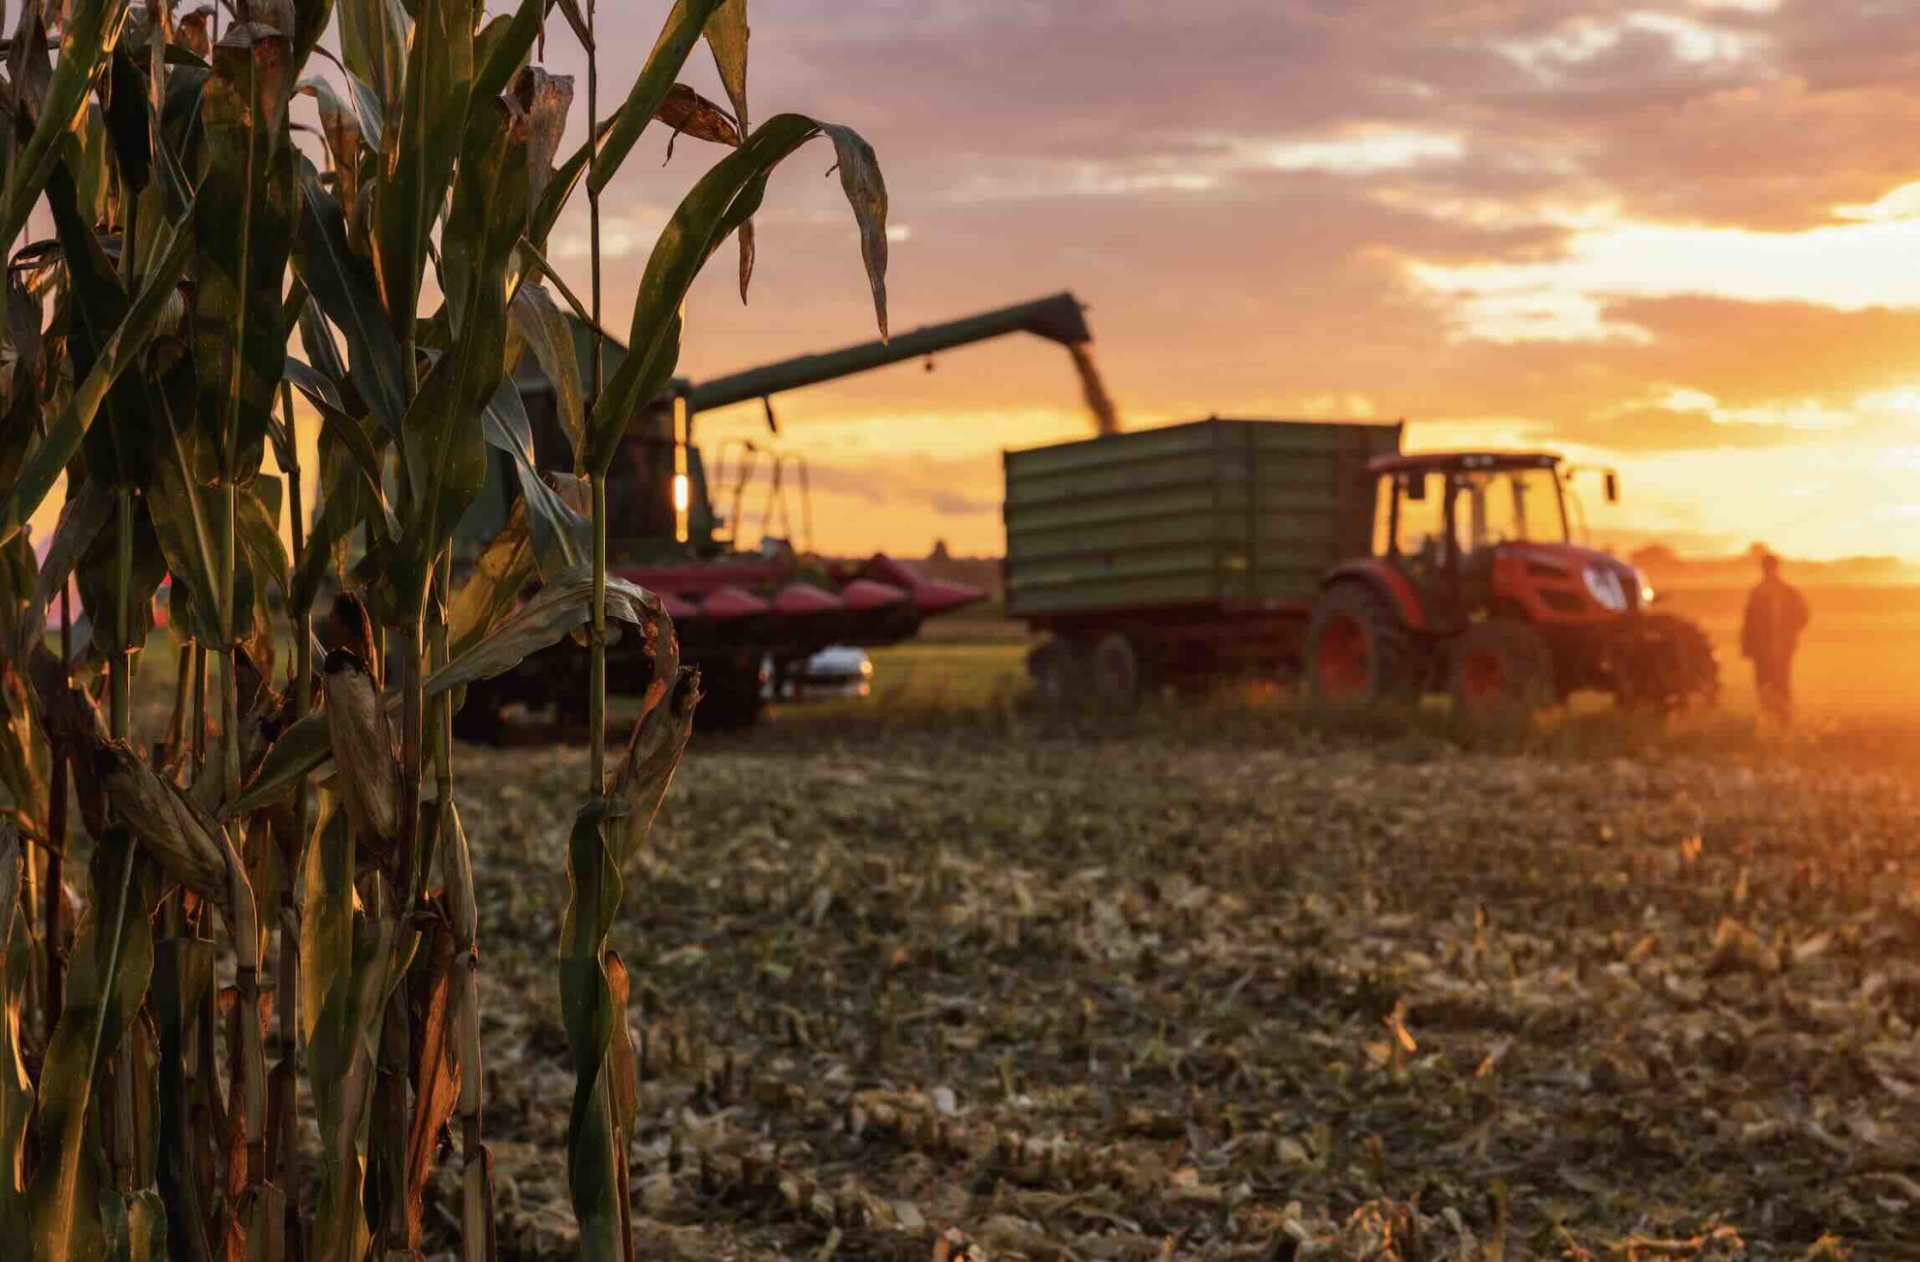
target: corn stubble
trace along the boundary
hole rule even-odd
[[[816,136],[833,143],[883,330],[886,192],[871,150],[852,130],[791,113],[748,128],[746,0],[678,0],[626,96],[602,116],[592,3],[527,0],[496,16],[462,0],[240,0],[226,29],[163,1],[72,0],[51,33],[39,5],[26,4],[9,41],[0,236],[12,249],[0,331],[0,1044],[0,1237],[49,1262],[417,1258],[430,1176],[451,1133],[464,1259],[494,1256],[479,1008],[480,924],[450,725],[464,687],[582,632],[593,658],[593,714],[604,716],[605,647],[617,627],[650,647],[654,675],[622,758],[607,772],[604,723],[593,728],[590,783],[564,854],[572,889],[560,942],[560,988],[578,1081],[567,1158],[584,1258],[631,1258],[629,1162],[639,1069],[625,1010],[633,983],[614,945],[625,879],[685,749],[700,695],[657,596],[607,574],[604,479],[630,415],[672,380],[687,289],[728,236],[739,237],[742,298],[753,263],[751,224],[773,167]],[[726,150],[686,195],[648,260],[618,369],[602,374],[597,203],[651,123]],[[506,369],[529,354],[559,383],[575,476],[521,469],[511,520],[457,584],[451,539],[498,446],[511,455],[531,448]],[[594,237],[591,311],[543,256],[554,224],[584,182]],[[563,143],[573,83],[528,62],[564,26],[588,48],[589,140]],[[177,666],[165,732],[135,730],[130,681],[150,647]],[[676,81],[702,39],[716,59],[731,111]],[[62,482],[65,507],[40,560],[25,525]],[[596,345],[587,383],[574,360],[568,310]],[[297,145],[294,97],[310,97],[321,127]],[[155,592],[166,579],[169,647],[156,645]],[[340,593],[317,635],[312,607],[325,586]],[[300,465],[302,426],[316,426],[317,466]],[[319,1143],[302,1149],[302,1114],[310,1111]]]

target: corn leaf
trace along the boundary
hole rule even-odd
[[[406,410],[407,378],[403,346],[389,326],[372,266],[350,249],[341,203],[322,187],[311,163],[301,159],[300,218],[295,254],[300,276],[327,319],[339,328],[347,344],[350,383],[390,433],[398,437]],[[319,363],[311,337],[307,353]]]
[[[512,98],[524,115],[529,133],[529,176],[528,209],[530,215],[539,203],[554,172],[554,164],[574,95],[573,79],[569,76],[553,76],[540,67],[530,66],[522,70],[515,80]]]
[[[127,16],[128,0],[74,0],[65,22],[59,60],[47,84],[46,95],[35,115],[31,136],[8,164],[4,193],[0,200],[0,239],[11,243],[18,237],[42,191],[68,129],[84,108],[95,71]]]
[[[296,68],[303,66],[317,45],[333,17],[334,0],[292,0],[296,16],[296,30],[287,33],[294,37],[294,64]]]
[[[704,33],[718,71],[741,131],[749,131],[747,88],[748,47],[750,34],[746,0],[723,0],[706,21]]]
[[[475,647],[513,606],[522,590],[538,573],[531,541],[526,501],[515,501],[507,521],[489,541],[475,561],[471,573],[452,598],[447,619],[448,651],[450,659],[457,659]]]
[[[387,129],[381,154],[381,191],[375,209],[374,235],[381,291],[391,328],[403,341],[413,326],[430,232],[447,200],[448,187],[461,146],[473,78],[473,7],[469,0],[419,0],[419,14],[407,66],[403,113],[397,126]],[[457,308],[460,301],[450,295],[450,303]]]
[[[152,915],[161,889],[152,867],[125,829],[111,827],[98,842],[91,869],[96,903],[74,949],[68,973],[66,1004],[48,1049],[40,1083],[41,1163],[33,1178],[33,1257],[42,1262],[76,1262],[105,1256],[108,1242],[100,1205],[98,1177],[106,1162],[88,1150],[93,1087],[104,1061],[119,1048],[147,990],[153,963]]]
[[[591,147],[589,141],[583,141],[546,181],[543,192],[534,208],[527,232],[528,239],[536,250],[545,251],[550,234],[573,191],[585,173],[591,156]],[[624,113],[617,108],[613,115],[601,122],[599,134],[603,143]]]
[[[654,118],[669,127],[677,135],[688,135],[700,140],[737,148],[743,135],[737,123],[723,108],[681,83],[675,83],[655,112]]]
[[[280,501],[278,480],[267,475],[259,475],[250,487],[241,489],[237,496],[239,515],[236,525],[239,540],[254,571],[257,600],[264,600],[264,587],[257,580],[265,578],[279,588],[283,601],[289,597],[291,564],[285,541],[280,530]]]
[[[125,642],[118,635],[118,610],[123,591],[118,564],[117,533],[103,530],[81,554],[75,573],[75,583],[91,624],[90,640],[103,654],[136,650],[143,646],[154,625],[152,602],[155,591],[166,576],[167,564],[151,518],[151,498],[142,495],[133,502],[132,572],[125,594],[131,616]]]
[[[734,112],[738,137],[743,137],[751,131],[747,91],[747,74],[749,31],[746,0],[724,0],[706,24],[705,34],[718,71]],[[746,302],[755,260],[755,238],[751,219],[740,224],[738,235],[738,284],[742,302]],[[737,146],[739,139],[729,142]]]
[[[391,521],[391,515],[358,458],[348,453],[346,446],[328,429],[323,429],[320,441],[321,470],[319,511],[310,525],[306,545],[297,560],[291,582],[290,599],[296,609],[310,608],[328,571],[333,548],[347,539],[364,522]]]
[[[809,140],[830,134],[843,162],[853,162],[859,170],[842,173],[843,186],[860,194],[853,207],[862,229],[863,253],[874,293],[878,323],[885,334],[885,193],[871,149],[849,129],[826,125],[801,115],[783,114],[769,120],[715,166],[686,195],[656,242],[641,281],[626,357],[610,377],[588,421],[584,467],[604,474],[631,415],[668,383],[679,352],[679,310],[695,277],[722,240],[758,209],[770,171]],[[881,222],[869,232],[877,208]]]
[[[691,735],[696,708],[701,698],[699,670],[695,667],[680,667],[671,653],[656,661],[655,677],[647,693],[647,709],[635,723],[626,752],[608,790],[624,804],[625,816],[612,827],[610,839],[614,861],[624,872],[646,839]]]
[[[446,225],[447,285],[454,344],[434,362],[402,425],[403,450],[412,496],[383,591],[403,620],[423,608],[428,568],[485,481],[487,462],[482,414],[502,382],[507,328],[505,270],[524,228],[519,216],[502,208],[524,206],[527,146],[523,130],[513,125],[504,104],[495,100],[475,112]]]
[[[672,89],[687,58],[721,0],[676,0],[647,60],[615,117],[588,178],[591,191],[602,192],[633,148],[648,123]]]
[[[70,492],[65,501],[35,583],[30,616],[35,635],[45,622],[47,611],[58,594],[65,588],[81,557],[88,551],[115,510],[115,496],[88,479]],[[27,648],[16,638],[13,650],[24,657]]]
[[[383,138],[385,114],[379,94],[362,78],[350,70],[324,46],[316,46],[316,51],[332,62],[346,80],[365,142],[376,154],[381,150]]]
[[[556,415],[576,455],[583,450],[585,404],[579,357],[569,321],[555,303],[550,291],[541,282],[529,280],[520,285],[509,307],[510,326],[534,356],[551,387]]]
[[[396,114],[406,77],[409,28],[408,16],[396,0],[340,0],[335,11],[345,69],[368,87],[374,99],[380,103],[382,115]]]
[[[147,277],[142,293],[101,352],[94,366],[72,392],[53,424],[22,470],[18,481],[0,499],[0,545],[10,540],[33,514],[81,444],[111,385],[141,353],[152,338],[191,253],[191,235],[179,232],[156,267]]]
[[[631,989],[630,976],[622,958],[616,951],[610,949],[605,952],[605,968],[608,985],[608,1004],[613,1017],[611,1034],[607,1046],[606,1068],[615,1136],[631,1136],[639,1102],[638,1058],[629,1023],[626,1019]]]
[[[583,565],[559,575],[499,624],[478,645],[429,676],[424,687],[429,698],[457,686],[500,675],[533,653],[552,645],[591,619],[592,567]],[[610,576],[606,581],[607,618],[637,629],[652,647],[657,661],[662,645],[672,642],[672,624],[656,595],[625,580]]]
[[[373,492],[379,494],[381,471],[379,450],[374,437],[360,419],[350,413],[333,380],[310,365],[288,355],[284,362],[285,377],[314,408],[321,418],[324,433],[332,436],[359,467]],[[397,529],[397,524],[390,523],[391,529]]]
[[[498,20],[488,26],[489,38],[484,40],[484,52],[481,44],[476,43],[476,71],[473,88],[474,99],[488,99],[503,93],[521,69],[540,35],[547,14],[551,9],[553,0],[522,0],[512,17],[503,24]]]
[[[487,444],[511,456],[523,500],[529,511],[533,544],[542,572],[552,572],[578,565],[590,559],[590,523],[549,486],[536,467],[531,425],[522,396],[512,380],[504,380],[496,390],[484,413],[484,430]]]
[[[211,481],[205,481],[195,472],[213,461],[208,439],[203,430],[185,428],[177,416],[169,416],[167,428],[174,458],[160,462],[158,476],[142,500],[150,506],[155,529],[177,590],[183,584],[190,596],[191,623],[195,639],[210,648],[225,650],[222,576],[224,572],[228,508],[225,490]],[[238,611],[250,607],[254,598],[250,566],[235,564],[233,590],[236,630],[240,629]]]
[[[29,1168],[26,1158],[28,1125],[35,1103],[35,1087],[25,1062],[23,1037],[28,1028],[24,1005],[34,957],[31,927],[26,918],[15,914],[21,876],[22,848],[14,824],[0,821],[0,893],[7,896],[0,903],[0,1226],[11,1239],[25,1238],[31,1207],[24,1180]]]
[[[102,93],[104,125],[113,153],[116,178],[136,197],[148,184],[152,171],[152,129],[149,124],[147,84],[123,43],[112,50],[106,91]]]
[[[223,819],[233,819],[271,805],[285,796],[302,779],[325,765],[331,756],[331,745],[325,713],[312,713],[290,725],[271,746],[251,780],[237,798],[224,806],[220,814]]]
[[[289,39],[269,27],[240,24],[230,28],[214,51],[214,72],[207,82],[201,109],[205,133],[200,191],[193,220],[198,251],[193,326],[202,423],[236,459],[222,474],[245,482],[259,468],[282,374],[287,331],[282,322],[281,296],[297,218],[296,154],[288,133],[288,103],[294,86]]]
[[[577,1077],[568,1128],[567,1172],[583,1262],[621,1262],[626,1253],[620,1157],[623,1141],[615,1122],[615,1062],[609,1045],[625,1013],[616,1010],[606,959],[606,944],[622,895],[622,877],[609,852],[607,834],[623,808],[614,800],[596,796],[578,812],[569,841],[567,866],[571,892],[561,932],[559,969],[562,1016]]]
[[[301,904],[302,1016],[321,1145],[319,1190],[312,1207],[313,1243],[310,1255],[316,1262],[358,1262],[366,1253],[370,1235],[360,1201],[366,1165],[359,1141],[371,1103],[374,1057],[395,963],[396,921],[369,922],[355,914],[353,880],[358,868],[354,836],[343,812],[324,816],[306,850]]]
[[[560,574],[512,614],[499,621],[468,650],[428,677],[423,688],[428,699],[454,688],[506,672],[528,656],[554,644],[591,620],[592,574],[584,565]],[[238,797],[221,808],[221,818],[231,819],[271,805],[286,795],[301,777],[313,774],[327,764],[333,753],[324,714],[312,714],[290,725],[268,751],[257,772]],[[607,617],[635,629],[654,645],[655,661],[675,639],[671,622],[655,595],[619,577],[607,578]],[[386,703],[390,712],[397,706],[397,696]]]
[[[888,336],[887,304],[884,280],[887,264],[888,242],[886,231],[888,197],[875,152],[855,130],[839,124],[822,124],[821,128],[834,144],[842,187],[859,227],[863,262],[870,282],[878,328],[883,340]]]
[[[46,191],[71,289],[67,325],[69,353],[76,378],[90,372],[108,340],[125,318],[130,302],[113,263],[95,231],[93,213],[84,206],[69,162],[63,160],[50,171]],[[90,431],[85,447],[89,475],[107,487],[142,484],[151,479],[153,436],[149,433],[144,394],[138,380],[130,376],[115,382],[103,403],[104,423]]]
[[[335,189],[347,221],[352,221],[361,179],[361,158],[366,134],[358,114],[334,90],[326,80],[316,77],[302,80],[298,86],[299,93],[313,97],[317,105],[330,162],[335,178]]]
[[[413,1048],[409,1077],[418,1095],[406,1140],[405,1181],[409,1249],[420,1250],[424,1189],[436,1162],[440,1132],[451,1117],[461,1089],[461,1068],[455,1057],[450,1018],[455,947],[454,934],[444,922],[438,922],[417,955],[418,980],[411,983]]]

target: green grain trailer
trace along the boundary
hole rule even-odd
[[[1161,684],[1196,689],[1228,673],[1297,669],[1308,619],[1325,575],[1338,561],[1370,552],[1375,524],[1375,483],[1367,462],[1399,451],[1402,424],[1212,419],[1004,453],[1007,613],[1052,636],[1028,661],[1044,696],[1056,701],[1087,692],[1119,704]]]

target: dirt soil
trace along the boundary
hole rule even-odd
[[[1102,1259],[1920,1257],[1920,893],[1912,847],[1920,805],[1897,770],[1848,770],[1836,759],[1562,758],[1233,730],[1048,732],[988,721],[887,725],[787,722],[734,744],[696,740],[627,892],[617,945],[632,971],[645,1084],[633,1165],[640,1257]],[[571,1257],[564,1146],[572,1078],[553,980],[567,827],[585,777],[582,749],[463,750],[459,786],[480,880],[489,1136],[496,1165],[502,1260]],[[441,1171],[438,1249],[451,1248],[452,1181]]]

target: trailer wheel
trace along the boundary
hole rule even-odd
[[[1419,685],[1414,672],[1414,653],[1406,630],[1395,612],[1373,589],[1351,580],[1331,586],[1315,606],[1306,636],[1305,672],[1309,696],[1317,704],[1341,707],[1360,707],[1385,701],[1406,699]]]
[[[1101,638],[1095,645],[1090,658],[1092,692],[1095,699],[1104,710],[1127,711],[1137,705],[1141,694],[1144,675],[1139,652],[1131,639],[1122,633],[1112,632]]]
[[[1042,703],[1053,709],[1064,709],[1074,704],[1084,695],[1086,663],[1073,644],[1064,638],[1054,637],[1035,648],[1028,656],[1027,667],[1035,681],[1036,691]]]
[[[1499,712],[1530,713],[1549,704],[1556,695],[1552,655],[1538,632],[1526,623],[1507,618],[1494,618],[1470,625],[1453,646],[1450,656],[1450,691],[1458,712],[1474,716],[1487,716]]]

